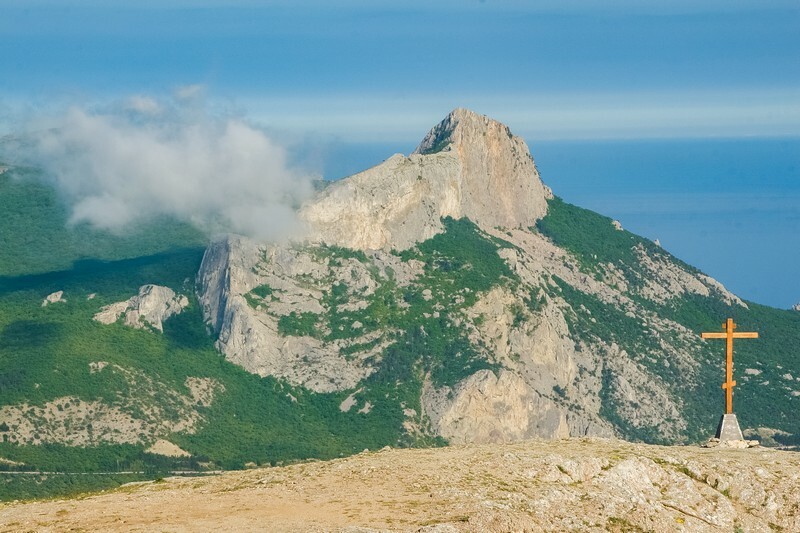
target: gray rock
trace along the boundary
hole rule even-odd
[[[481,370],[456,385],[454,389],[447,387],[435,391],[428,385],[423,395],[423,407],[437,434],[444,437],[452,444],[474,443],[497,443],[515,441],[536,436],[546,438],[563,438],[569,436],[569,427],[564,413],[551,401],[538,393],[518,374],[503,370],[496,374],[488,370]]]
[[[311,239],[356,249],[373,250],[385,248],[405,249],[442,231],[441,217],[468,217],[483,228],[503,227],[510,228],[529,227],[546,214],[549,191],[542,183],[532,157],[524,141],[513,135],[505,125],[465,109],[456,109],[429,133],[410,157],[397,154],[375,167],[330,185],[315,201],[303,207],[300,215],[309,225]],[[443,150],[432,153],[440,139],[448,139]]]
[[[364,265],[355,260],[350,260],[337,267],[331,266],[326,258],[315,255],[312,250],[303,250],[292,246],[260,245],[244,237],[228,236],[209,246],[204,256],[198,276],[198,295],[204,314],[212,329],[218,336],[217,347],[232,362],[255,374],[281,378],[318,392],[330,392],[353,388],[375,369],[365,362],[387,346],[383,342],[351,359],[340,354],[340,349],[344,346],[375,340],[375,335],[359,327],[353,328],[357,333],[355,338],[326,342],[312,335],[282,335],[279,330],[280,317],[296,313],[318,314],[324,311],[321,301],[323,294],[335,284],[347,281],[351,294],[368,295],[374,290],[374,281]],[[253,308],[250,291],[261,285],[268,285],[275,292],[270,299]],[[348,304],[358,307],[357,300],[353,297]]]
[[[63,291],[58,291],[48,295],[43,301],[41,305],[45,307],[50,304],[62,302],[66,302],[66,299],[63,298]]]
[[[93,318],[97,321],[104,324],[110,324],[116,322],[123,315],[125,325],[139,329],[145,329],[152,328],[163,333],[163,321],[174,315],[179,314],[189,304],[188,297],[181,295],[177,295],[171,288],[149,284],[140,287],[138,294],[125,301],[113,303],[103,307]]]

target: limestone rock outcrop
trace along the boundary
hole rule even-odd
[[[483,369],[461,382],[453,389],[446,387],[436,391],[426,391],[423,395],[423,405],[437,434],[445,438],[452,444],[477,443],[497,443],[517,441],[532,437],[549,438],[567,438],[570,434],[565,413],[558,406],[535,390],[518,374],[503,370],[497,374]]]
[[[149,284],[140,287],[138,294],[125,301],[113,303],[103,307],[93,318],[97,321],[104,324],[113,324],[124,315],[124,325],[138,329],[154,329],[163,333],[163,322],[172,316],[180,313],[189,304],[188,297],[181,295],[177,295],[171,288]]]
[[[200,301],[210,326],[218,338],[217,345],[229,360],[258,375],[279,377],[318,392],[338,391],[354,387],[373,370],[368,362],[385,345],[380,342],[357,357],[345,357],[339,353],[342,348],[376,340],[375,334],[357,335],[353,338],[324,342],[310,333],[302,335],[283,335],[280,331],[281,317],[323,313],[322,295],[340,281],[358,281],[368,291],[371,278],[364,265],[356,261],[349,261],[343,266],[333,267],[328,260],[316,256],[314,251],[257,243],[240,236],[228,236],[208,246],[198,277]],[[253,293],[260,287],[268,287],[273,294],[260,298]],[[360,296],[369,295],[361,290]]]
[[[377,166],[328,186],[317,200],[301,209],[301,216],[310,226],[312,239],[355,249],[370,250],[386,248],[405,249],[442,231],[441,218],[449,216],[455,218],[467,217],[482,227],[528,228],[547,212],[546,198],[551,194],[543,184],[525,142],[511,133],[507,126],[466,109],[456,109],[427,134],[417,149],[408,157],[396,154]]]
[[[50,294],[44,299],[41,305],[45,307],[50,304],[62,302],[66,302],[66,299],[63,298],[64,291],[60,290]]]
[[[169,457],[189,457],[192,455],[173,443],[163,439],[158,439],[149,447],[144,452]]]

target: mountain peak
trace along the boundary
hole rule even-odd
[[[483,228],[503,227],[508,228],[529,227],[546,214],[549,191],[542,183],[527,145],[500,122],[466,109],[460,108],[454,110],[428,132],[416,150],[408,157],[394,155],[377,166],[339,181],[327,188],[317,200],[304,209],[303,216],[311,225],[315,238],[330,243],[358,249],[375,249],[387,247],[405,249],[444,230],[440,219],[445,217],[468,218]]]
[[[455,134],[460,127],[476,130],[487,131],[490,124],[495,124],[507,128],[507,127],[492,119],[486,116],[465,108],[457,108],[452,111],[426,135],[413,154],[427,155],[439,152],[446,149],[450,146]]]
[[[503,133],[510,139],[515,138],[508,127],[504,124],[485,115],[480,114],[465,108],[455,108],[444,119],[430,130],[412,154],[428,155],[449,150],[455,140],[461,139],[469,132],[485,137],[489,132],[494,131]],[[525,152],[529,158],[530,156],[526,146]]]

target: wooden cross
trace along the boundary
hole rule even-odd
[[[732,403],[732,390],[736,383],[733,379],[733,339],[738,338],[758,338],[758,332],[734,332],[736,326],[732,318],[728,318],[726,323],[721,326],[725,332],[719,333],[720,332],[701,333],[701,338],[706,339],[726,339],[726,382],[722,384],[722,388],[726,390],[726,414],[733,414]]]

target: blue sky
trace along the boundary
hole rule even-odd
[[[351,141],[412,139],[454,106],[471,107],[510,123],[519,134],[535,138],[608,138],[653,136],[790,135],[800,130],[800,5],[795,1],[683,1],[649,2],[537,1],[345,2],[85,1],[5,0],[0,10],[0,62],[11,74],[0,79],[0,90],[7,98],[77,99],[118,94],[166,92],[184,84],[205,84],[210,95],[248,112],[275,127],[322,133]]]
[[[800,3],[795,0],[687,0],[652,2],[621,0],[389,2],[354,0],[338,2],[143,0],[132,2],[104,0],[84,1],[4,0],[0,5],[0,116],[7,131],[22,111],[71,103],[91,104],[136,95],[167,95],[186,85],[202,85],[210,106],[247,117],[290,139],[323,148],[315,152],[322,170],[379,162],[381,150],[406,152],[453,107],[468,107],[499,119],[528,140],[548,182],[568,200],[613,215],[653,238],[668,234],[682,258],[696,265],[715,255],[721,259],[699,265],[747,297],[786,308],[800,298],[795,265],[800,264],[800,249],[798,144],[779,144],[800,137]],[[679,245],[731,218],[710,207],[708,212],[686,213],[719,203],[719,194],[734,194],[728,205],[742,205],[735,218],[773,229],[752,236],[766,262],[760,266],[730,260],[738,251],[716,241],[710,250]],[[771,269],[781,270],[767,293],[760,290]],[[669,140],[655,148],[622,140]],[[713,139],[742,140],[738,143],[710,144]],[[615,158],[602,150],[619,150]],[[336,163],[324,158],[347,157]],[[641,205],[659,206],[642,212]]]

